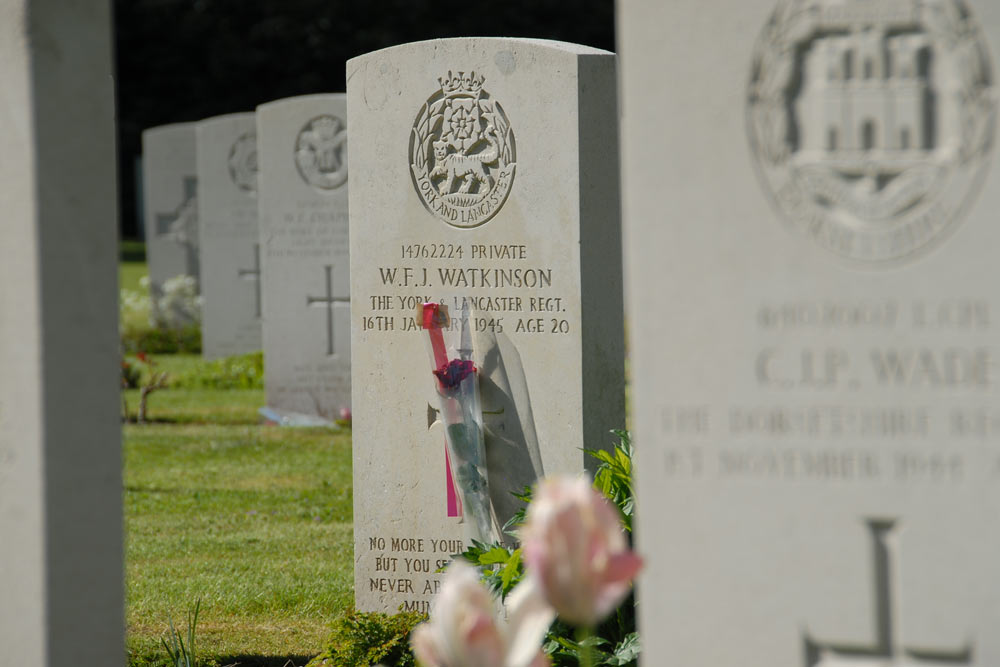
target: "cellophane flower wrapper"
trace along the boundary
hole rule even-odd
[[[497,540],[489,495],[482,416],[477,370],[473,360],[471,321],[466,307],[460,321],[449,321],[445,308],[434,302],[422,306],[423,327],[426,331],[433,376],[440,402],[441,420],[444,424],[453,480],[462,501],[466,530],[473,539],[486,543]]]

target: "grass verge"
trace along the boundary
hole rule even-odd
[[[165,653],[159,643],[168,626],[168,615],[177,621],[201,598],[198,632],[199,654],[218,665],[284,665],[288,659],[298,666],[323,649],[331,621],[353,600],[351,431],[319,428],[297,429],[258,425],[257,408],[265,403],[262,390],[184,390],[167,388],[149,397],[149,425],[124,425],[124,455],[128,648],[132,667],[161,664]],[[199,364],[195,357],[165,355],[157,358],[160,367],[174,373]],[[133,414],[138,401],[137,390],[125,392]]]

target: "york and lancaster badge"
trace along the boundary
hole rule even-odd
[[[870,264],[891,262],[918,253],[942,239],[966,211],[983,179],[993,145],[996,114],[990,58],[982,35],[964,0],[782,0],[764,29],[755,50],[748,94],[748,134],[762,179],[780,213],[797,228],[829,250],[847,259]]]
[[[441,87],[422,107],[417,115],[411,135],[409,155],[413,183],[425,207],[438,218],[455,227],[467,228],[479,226],[495,215],[507,198],[514,178],[515,158],[514,136],[502,107],[482,88],[486,78],[471,71],[449,73],[438,79]]]

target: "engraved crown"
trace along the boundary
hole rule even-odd
[[[459,96],[478,96],[482,89],[485,78],[483,75],[477,75],[474,71],[453,73],[450,70],[447,75],[438,79],[441,86],[442,91],[446,97]]]

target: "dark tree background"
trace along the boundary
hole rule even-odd
[[[505,0],[473,3],[418,0],[128,0],[115,0],[115,6],[122,234],[126,237],[137,237],[134,160],[141,152],[141,130],[162,124],[197,120],[221,114],[254,110],[258,104],[288,96],[344,91],[346,59],[397,44],[426,39],[467,36],[502,36],[559,39],[614,51],[614,0]]]

